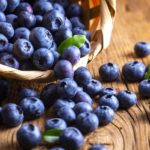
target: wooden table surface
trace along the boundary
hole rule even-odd
[[[133,48],[135,42],[140,41],[150,41],[150,0],[117,0],[117,13],[115,25],[112,36],[110,47],[102,52],[93,62],[89,64],[89,68],[95,78],[99,79],[98,69],[100,65],[109,61],[118,64],[121,70],[122,66],[126,63],[131,60],[136,60],[141,61],[147,65],[150,64],[150,56],[146,58],[141,59],[136,57],[134,53]],[[94,132],[88,135],[85,140],[85,144],[82,150],[88,150],[89,146],[97,143],[105,144],[108,148],[108,150],[150,150],[150,99],[144,99],[139,96],[138,91],[138,83],[132,84],[124,83],[121,79],[117,82],[112,83],[104,84],[104,86],[116,88],[117,90],[128,89],[137,93],[138,97],[138,104],[127,111],[121,111],[117,112],[115,119],[112,123],[104,127],[99,128]],[[16,132],[19,127],[11,129],[0,128],[0,150],[20,150],[16,141]],[[44,121],[44,117],[33,122],[41,128],[43,127]],[[43,146],[36,148],[36,150],[44,150]]]

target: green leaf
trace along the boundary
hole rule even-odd
[[[59,137],[61,133],[63,130],[61,129],[50,129],[52,130],[48,130],[43,133],[43,140],[46,142],[51,144],[56,143],[59,141]]]
[[[65,40],[59,45],[58,50],[58,51],[61,55],[67,47],[71,46],[75,46],[79,48],[81,48],[83,44],[84,44],[86,40],[86,36],[84,35],[74,35],[74,36]]]
[[[145,79],[150,79],[150,67],[149,65],[145,74]]]

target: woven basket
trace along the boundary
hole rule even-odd
[[[74,66],[74,70],[80,66],[86,66],[88,62],[92,61],[99,53],[101,50],[107,48],[110,42],[110,39],[113,26],[114,18],[116,10],[116,0],[70,0],[73,2],[77,2],[81,4],[84,10],[84,19],[87,29],[91,30],[92,36],[92,43],[91,41],[92,46],[92,50],[90,54],[80,59],[80,61]],[[23,71],[8,67],[1,64],[0,65],[0,76],[6,77],[11,79],[15,79],[25,81],[34,81],[32,80],[41,81],[53,81],[55,80],[55,76],[53,70],[41,71]]]

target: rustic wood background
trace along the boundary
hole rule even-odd
[[[95,132],[88,135],[85,140],[85,144],[82,150],[87,150],[93,144],[105,144],[109,150],[150,150],[150,99],[143,99],[139,96],[138,91],[138,83],[132,84],[124,83],[120,76],[120,81],[108,84],[103,84],[106,86],[115,88],[118,90],[124,89],[128,89],[137,93],[138,97],[138,104],[127,111],[118,111],[116,117],[112,123],[104,127],[99,128]],[[137,58],[134,53],[133,50],[134,43],[138,41],[150,41],[150,0],[117,0],[117,15],[111,43],[109,49],[105,50],[88,66],[93,75],[97,79],[99,79],[98,70],[100,65],[109,61],[113,62],[118,64],[121,70],[122,66],[126,63],[131,60],[136,60],[144,62],[146,65],[150,64],[150,56],[146,58],[142,59]],[[18,128],[8,129],[0,128],[0,150],[20,150],[20,149],[16,141],[16,132]],[[37,124],[42,130],[44,122],[44,117],[33,122]],[[40,146],[35,150],[42,150],[46,149],[42,146]]]

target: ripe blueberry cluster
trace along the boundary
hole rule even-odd
[[[70,62],[65,62],[65,65],[71,67],[77,63],[80,59],[89,53],[91,48],[90,43],[90,32],[85,30],[85,25],[81,21],[83,9],[80,5],[75,3],[71,4],[68,3],[68,0],[25,0],[2,0],[0,3],[0,63],[4,65],[18,69],[25,70],[46,70],[53,69],[56,63],[59,62],[56,68],[63,64],[58,60],[66,60]],[[84,35],[86,39],[80,47],[73,45],[66,47],[63,54],[58,53],[58,48],[62,42],[69,38],[73,37],[75,35]]]

